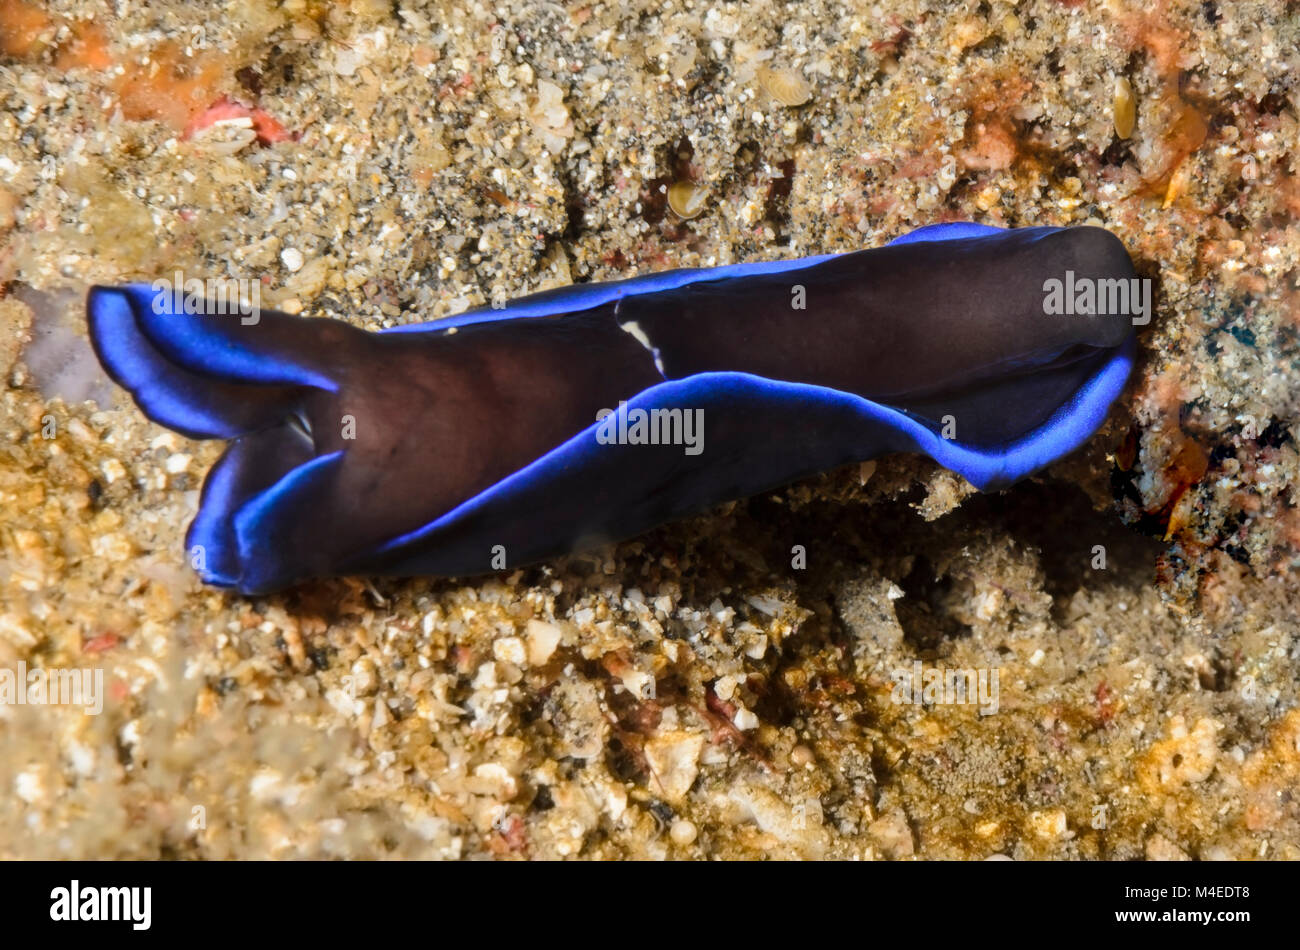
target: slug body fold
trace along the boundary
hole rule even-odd
[[[473,575],[633,536],[659,524],[833,467],[897,451],[921,451],[983,489],[1004,485],[1041,468],[1086,441],[1130,375],[1135,347],[1130,313],[1045,313],[1044,282],[1070,274],[1073,281],[1133,281],[1132,263],[1119,240],[1096,228],[1006,230],[955,223],[921,229],[879,249],[796,260],[668,272],[547,292],[451,319],[370,334],[339,321],[263,311],[251,322],[238,314],[186,313],[181,297],[143,285],[92,288],[87,303],[91,339],[106,369],[151,419],[191,437],[234,440],[208,475],[186,545],[204,581],[250,593],[274,590],[306,578],[344,574]]]

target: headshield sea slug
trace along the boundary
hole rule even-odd
[[[1041,468],[1080,445],[1098,426],[1132,370],[1138,282],[1121,241],[1097,227],[1000,229],[969,223],[921,228],[881,248],[795,260],[678,271],[549,291],[455,318],[371,334],[339,321],[263,311],[258,320],[186,311],[179,296],[144,285],[92,288],[87,303],[91,337],[103,365],[151,419],[191,437],[233,440],[207,478],[186,546],[204,581],[253,594],[308,578],[343,574],[470,575],[534,562],[588,545],[629,537],[670,520],[835,466],[898,451],[921,451],[982,488],[1001,486]],[[1067,275],[1069,288],[1091,288],[1060,306]]]

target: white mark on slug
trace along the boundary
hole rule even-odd
[[[662,376],[666,376],[659,349],[654,346],[645,333],[636,321],[630,321],[619,324],[620,328],[632,336],[639,343],[653,355],[656,368]]]

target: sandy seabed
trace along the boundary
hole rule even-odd
[[[100,3],[0,1],[0,669],[101,671],[102,711],[53,704],[0,707],[0,857],[361,857],[1294,858],[1300,856],[1300,640],[1297,636],[1300,203],[1300,10],[1273,2],[641,3],[140,3],[108,16]],[[87,344],[81,299],[87,286],[182,273],[258,280],[266,305],[372,328],[426,321],[569,282],[871,247],[917,226],[950,219],[1020,226],[1098,223],[1120,236],[1159,292],[1132,385],[1091,443],[1035,478],[988,496],[922,458],[893,457],[832,473],[597,551],[487,579],[333,580],[251,599],[201,586],[186,560],[182,538],[219,445],[189,441],[150,423],[101,374]],[[896,701],[896,672],[921,669],[998,671],[997,706]]]

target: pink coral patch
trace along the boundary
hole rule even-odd
[[[188,122],[183,131],[183,138],[190,139],[199,132],[219,122],[245,118],[250,119],[259,144],[266,146],[294,139],[295,135],[287,130],[285,126],[263,109],[256,107],[249,107],[223,96]]]

